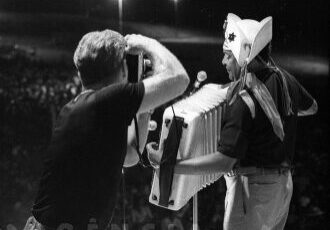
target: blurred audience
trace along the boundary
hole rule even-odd
[[[161,230],[184,230],[184,228],[181,219],[173,212],[171,212],[169,216],[164,217],[161,222]]]
[[[45,147],[49,141],[53,119],[61,106],[76,95],[80,90],[74,75],[73,67],[60,63],[50,65],[30,60],[20,53],[16,53],[0,48],[0,100],[0,229],[21,229],[30,213],[31,204],[35,195],[41,170],[42,154]],[[329,197],[328,170],[329,154],[321,143],[326,143],[327,130],[322,127],[327,127],[327,121],[315,120],[313,126],[317,129],[307,129],[306,140],[298,137],[298,146],[296,158],[294,193],[287,225],[287,229],[326,229],[328,221],[328,205]],[[128,170],[126,180],[129,185],[125,194],[120,193],[113,223],[122,226],[123,222],[123,203],[126,207],[125,220],[130,229],[185,229],[189,230],[192,226],[192,206],[188,204],[178,212],[169,212],[151,205],[148,201],[152,171],[138,166]],[[225,195],[225,185],[222,179],[216,183],[203,190],[199,194],[199,225],[202,230],[219,230],[219,222],[222,222],[224,205],[222,200]],[[133,176],[142,173],[146,176],[137,178]],[[12,55],[3,55],[5,51]],[[297,135],[302,135],[306,132],[301,132]]]
[[[132,222],[134,227],[133,228],[133,229],[137,229],[137,226],[142,226],[145,224],[151,223],[152,221],[153,216],[149,207],[147,204],[146,196],[137,197],[131,202],[133,202],[133,206],[131,212]]]

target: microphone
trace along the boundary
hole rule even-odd
[[[201,83],[207,79],[207,75],[205,71],[200,71],[197,73],[197,77],[195,82],[194,83],[193,88],[190,93],[189,95],[190,95],[196,92],[199,88]]]

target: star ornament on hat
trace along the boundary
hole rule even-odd
[[[242,20],[242,19],[233,13],[229,13],[226,20],[224,24],[225,38],[223,46],[223,50],[229,50],[232,52],[238,63],[242,67],[244,63],[249,64],[259,53],[272,39],[272,17],[267,17],[259,22],[255,20],[247,19]]]

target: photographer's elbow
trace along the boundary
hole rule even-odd
[[[182,86],[181,90],[182,92],[180,93],[183,93],[187,88],[190,82],[189,75],[188,77],[187,73],[181,73],[181,75],[180,73],[178,77],[180,80],[180,86]]]
[[[316,100],[313,100],[313,106],[312,104],[313,110],[313,114],[316,114],[318,111],[318,104]]]
[[[137,154],[138,154],[133,146],[128,146],[127,149],[127,153],[125,157],[124,164],[123,166],[127,168],[130,167],[134,166],[139,163],[139,158]]]
[[[186,88],[187,88],[190,82],[190,79],[187,73],[185,73],[184,76],[185,84]]]

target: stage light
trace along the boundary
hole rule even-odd
[[[122,35],[123,31],[123,0],[118,0],[118,7],[119,23],[119,31]]]

